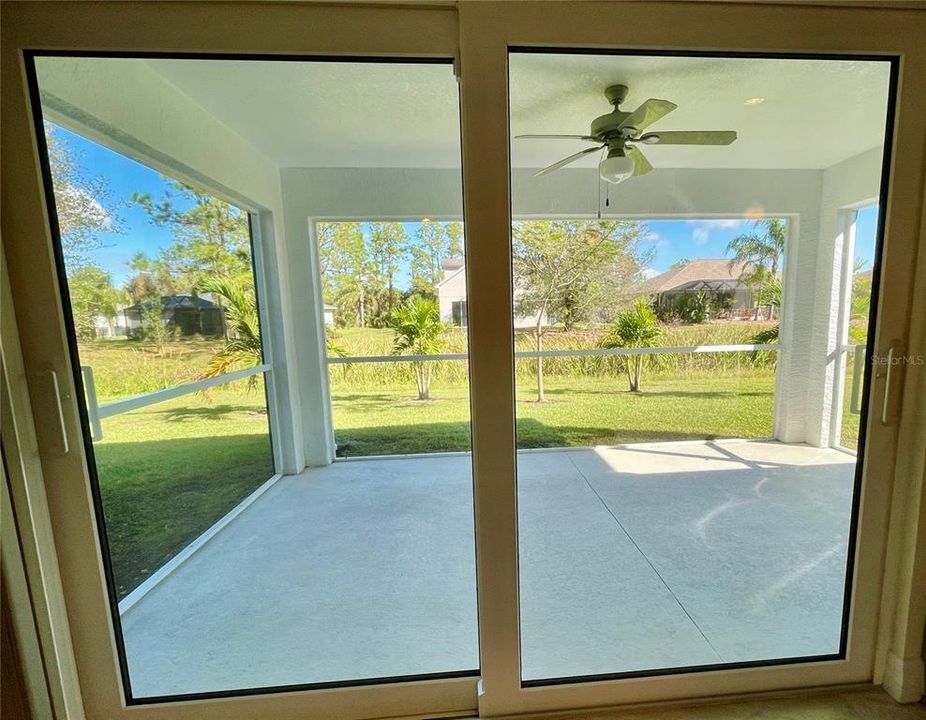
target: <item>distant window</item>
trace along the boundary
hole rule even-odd
[[[452,321],[454,325],[466,327],[467,325],[467,301],[454,301],[452,304]]]

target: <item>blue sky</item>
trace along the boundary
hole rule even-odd
[[[124,233],[102,233],[103,248],[96,252],[94,259],[99,266],[111,273],[115,284],[122,285],[132,274],[127,263],[138,251],[155,258],[161,248],[171,244],[170,229],[152,225],[143,209],[130,203],[132,192],[147,192],[157,198],[167,189],[167,183],[158,172],[60,127],[56,127],[54,133],[70,147],[84,174],[89,177],[102,177],[108,181],[109,202],[117,204],[117,213],[121,219]],[[731,218],[704,220],[646,220],[649,233],[648,241],[655,252],[649,268],[652,274],[664,271],[681,259],[716,258],[724,257],[727,244],[735,235],[752,230],[752,221]],[[856,257],[864,261],[866,269],[871,266],[877,221],[877,207],[873,206],[859,211]],[[405,285],[409,279],[407,267],[402,267],[397,278],[397,286]],[[417,230],[419,223],[403,223],[410,236]]]
[[[115,213],[122,221],[125,233],[99,233],[104,247],[94,253],[94,262],[112,275],[115,284],[120,285],[130,276],[128,261],[139,251],[153,257],[157,256],[159,249],[170,244],[171,234],[168,228],[155,226],[150,223],[146,212],[140,207],[129,203],[133,192],[150,193],[156,199],[167,189],[167,184],[161,174],[154,170],[58,126],[54,126],[54,134],[69,147],[84,176],[105,178],[108,188],[108,206],[116,205]],[[177,202],[178,208],[183,209],[183,203]]]

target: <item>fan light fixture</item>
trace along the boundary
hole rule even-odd
[[[744,105],[753,106],[761,104],[765,102],[765,97],[752,97],[744,100]]]
[[[676,104],[667,100],[652,98],[645,101],[631,113],[618,109],[629,91],[626,85],[613,85],[605,89],[605,97],[613,107],[612,112],[593,119],[588,135],[559,135],[539,134],[517,135],[515,139],[576,140],[593,144],[535,172],[534,177],[546,175],[579,160],[592,153],[597,153],[607,148],[608,156],[598,165],[601,179],[613,184],[619,183],[632,176],[648,174],[653,169],[638,145],[675,145],[718,146],[729,145],[737,139],[737,133],[731,130],[659,131],[650,134],[640,132],[677,108]]]
[[[599,173],[601,178],[610,183],[617,184],[631,177],[634,173],[635,165],[632,159],[621,153],[611,154],[599,164]]]

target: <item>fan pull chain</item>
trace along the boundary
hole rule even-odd
[[[611,183],[606,182],[606,190],[605,207],[610,207],[609,196]]]
[[[601,189],[603,180],[596,171],[596,176],[598,183],[598,193],[597,214],[597,218],[600,222],[601,218],[601,213],[602,197]],[[600,156],[599,160],[599,164],[604,158],[607,152],[606,147],[603,147]]]

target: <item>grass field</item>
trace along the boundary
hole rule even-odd
[[[659,377],[644,382],[644,393],[629,393],[624,379],[552,379],[547,386],[548,401],[539,404],[533,400],[533,386],[518,384],[518,448],[583,446],[664,440],[727,437],[768,437],[771,433],[774,374],[770,371],[739,375],[678,379]],[[339,456],[352,456],[469,450],[469,399],[466,385],[436,385],[430,401],[417,401],[413,388],[401,387],[333,392],[332,401]]]
[[[263,389],[248,390],[246,382],[214,390],[208,399],[197,393],[103,420],[103,441],[93,444],[99,478],[115,580],[120,596],[126,594],[274,474]]]
[[[188,395],[103,421],[104,439],[94,445],[113,567],[120,596],[125,595],[272,475],[273,468],[264,391],[239,382],[209,392]],[[765,437],[771,434],[775,366],[767,358],[756,365],[746,353],[733,357],[707,356],[647,368],[641,394],[628,393],[624,375],[613,359],[547,363],[547,403],[534,403],[534,366],[531,360],[517,361],[518,446],[522,448],[599,445],[662,440],[724,437]],[[469,402],[465,363],[445,363],[432,388],[432,401],[417,401],[408,365],[337,367],[331,373],[335,432],[339,457],[469,450]],[[100,403],[193,380],[219,345],[216,341],[196,340],[170,343],[161,351],[141,343],[126,341],[94,343],[80,349],[83,363],[94,367]],[[340,331],[337,339],[349,354],[389,354],[390,332],[364,329]],[[676,328],[662,341],[666,346],[710,342],[704,327]],[[591,334],[551,335],[546,346],[593,347]],[[755,332],[754,327],[718,328],[719,342],[744,342],[743,332]],[[859,418],[845,413],[844,444],[853,447]],[[451,350],[465,348],[464,334],[451,336]]]

